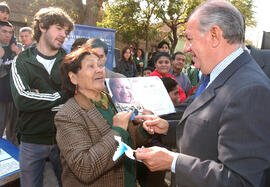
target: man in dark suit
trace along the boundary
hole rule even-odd
[[[214,0],[216,1],[207,1],[199,6],[189,18],[185,32],[186,40],[184,51],[190,53],[197,68],[199,68],[206,77],[199,88],[201,94],[196,94],[195,99],[186,109],[180,121],[176,126],[170,125],[163,119],[153,116],[142,116],[138,117],[145,120],[144,125],[154,132],[159,132],[163,125],[164,140],[176,141],[178,152],[172,152],[160,147],[142,148],[137,150],[136,157],[144,162],[151,171],[170,170],[175,173],[177,186],[194,187],[204,186],[211,187],[227,186],[231,187],[248,186],[260,187],[266,186],[270,176],[266,174],[270,167],[270,119],[268,115],[270,108],[270,81],[247,51],[241,48],[244,32],[244,23],[240,13],[230,2]],[[159,130],[155,130],[158,124]]]
[[[266,49],[259,50],[253,47],[248,45],[249,46],[246,46],[250,53],[250,54],[255,60],[261,68],[266,75],[270,78],[270,50],[266,50]]]

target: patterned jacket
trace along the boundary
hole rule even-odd
[[[114,136],[116,135],[120,136],[118,132],[111,129],[110,125],[107,122],[92,103],[85,97],[79,93],[74,98],[70,98],[55,116],[55,123],[57,130],[57,135],[56,137],[58,145],[60,149],[61,161],[63,169],[62,178],[62,182],[64,187],[68,186],[72,187],[77,186],[90,186],[103,187],[107,186],[116,187],[123,187],[125,183],[124,178],[124,170],[122,162],[124,155],[117,162],[113,162],[112,158],[117,146]],[[132,139],[133,147],[141,146],[142,144],[146,143],[148,139],[141,134],[141,128],[130,123],[128,129]]]

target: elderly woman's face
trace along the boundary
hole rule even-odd
[[[86,55],[83,59],[81,63],[81,68],[71,79],[71,80],[73,84],[77,84],[78,88],[78,92],[79,91],[83,93],[89,93],[95,91],[103,91],[105,88],[104,80],[105,78],[105,72],[104,67],[100,62],[99,58],[95,55],[91,54],[92,55]]]
[[[171,66],[170,60],[169,58],[165,56],[161,56],[157,61],[156,60],[155,67],[158,73],[159,72],[161,74],[165,74],[169,73]]]

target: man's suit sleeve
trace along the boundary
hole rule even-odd
[[[181,121],[177,120],[168,120],[169,126],[169,127],[168,131],[166,135],[160,135],[160,139],[162,143],[163,144],[167,146],[174,147],[176,146],[176,127],[179,123]]]
[[[65,92],[66,91],[53,91],[45,93],[37,93],[33,90],[34,88],[31,89],[29,85],[29,72],[25,70],[24,66],[24,62],[20,60],[20,56],[17,57],[12,64],[11,73],[11,77],[10,82],[13,99],[15,104],[18,109],[18,110],[22,111],[31,112],[40,110],[49,109],[60,104],[62,104],[66,101]]]
[[[238,187],[242,186],[246,187],[255,186],[262,186],[267,176],[265,176],[265,170],[270,167],[270,132],[269,128],[270,120],[269,116],[270,106],[270,91],[267,87],[259,85],[254,86],[252,83],[244,88],[238,90],[232,97],[224,109],[220,118],[220,123],[218,133],[218,145],[217,149],[218,153],[218,161],[210,160],[200,160],[199,158],[183,154],[179,154],[176,164],[176,183],[185,186],[200,187],[198,186],[216,187],[223,186]],[[204,147],[208,145],[200,145]]]

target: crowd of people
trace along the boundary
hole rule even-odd
[[[162,40],[157,46],[157,51],[145,56],[143,49],[135,49],[129,46],[122,49],[121,58],[114,69],[110,70],[106,67],[108,46],[102,39],[96,38],[89,39],[83,38],[78,39],[72,44],[71,52],[67,54],[62,45],[69,34],[74,28],[74,22],[66,12],[59,8],[52,7],[40,9],[34,16],[32,27],[22,27],[19,32],[20,43],[14,35],[14,28],[9,21],[10,9],[6,2],[0,2],[0,138],[5,133],[8,140],[19,147],[20,175],[20,186],[25,187],[39,187],[43,185],[43,173],[45,162],[49,160],[52,164],[59,186],[92,186],[135,187],[138,180],[140,186],[166,187],[164,180],[166,170],[172,173],[171,185],[193,187],[207,186],[211,187],[226,186],[234,187],[243,186],[263,187],[270,186],[270,121],[267,114],[270,109],[270,51],[260,50],[244,45],[245,21],[241,13],[229,2],[222,0],[208,0],[197,7],[189,17],[185,33],[186,41],[183,52],[178,51],[170,55],[170,44]],[[117,112],[114,102],[131,103],[133,99],[129,83],[121,84],[128,79],[110,79],[110,88],[114,93],[112,98],[106,91],[105,78],[139,77],[155,76],[160,77],[176,109],[176,113],[156,117],[150,110],[143,110],[141,115],[131,121],[132,111]],[[140,163],[130,159],[124,155],[115,161],[111,160],[118,146],[115,136],[121,137],[122,141],[136,150],[134,154]],[[192,66],[187,68],[187,75],[183,72],[187,52],[192,56]]]

